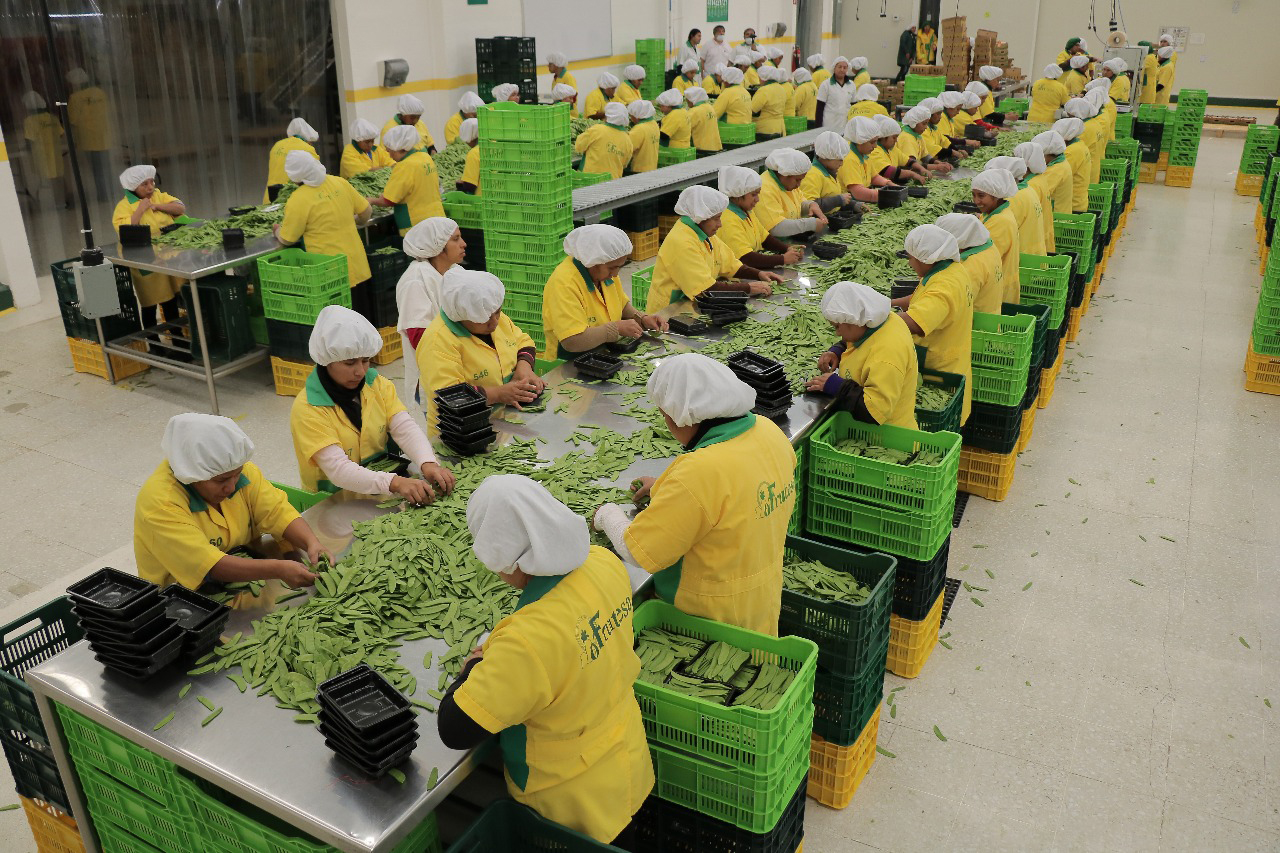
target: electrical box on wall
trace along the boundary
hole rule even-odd
[[[393,88],[401,86],[406,82],[409,71],[409,67],[406,61],[402,59],[389,59],[381,62],[383,82],[383,88]]]

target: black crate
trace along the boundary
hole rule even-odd
[[[69,813],[71,812],[69,800],[54,757],[42,751],[42,745],[32,739],[23,732],[0,732],[0,743],[12,773],[17,793],[24,797],[46,801]]]
[[[1003,406],[980,403],[973,401],[969,420],[962,430],[965,445],[996,453],[1011,453],[1015,447],[1020,435],[1023,412],[1022,405],[1012,406]]]
[[[375,289],[370,296],[370,321],[379,329],[398,325],[398,308],[396,298],[396,290],[393,286],[388,289]]]
[[[833,675],[820,667],[815,676],[813,733],[836,746],[849,746],[855,743],[875,712],[883,697],[884,675],[888,646],[888,636],[872,655],[864,669],[853,676],[846,678]]]
[[[522,79],[529,76],[536,76],[537,64],[533,58],[515,58],[497,60],[477,59],[477,77],[491,78],[510,77]]]
[[[1027,390],[1024,396],[1021,407],[1024,413],[1036,405],[1039,396],[1041,374],[1044,368],[1042,362],[1038,360],[1028,369],[1028,379]]]
[[[895,578],[892,614],[915,622],[925,619],[941,592],[949,564],[950,536],[933,557],[927,561],[913,560],[897,556],[898,568]]]
[[[272,355],[288,361],[310,363],[309,340],[314,326],[293,323],[267,318],[266,323],[269,349]]]
[[[248,278],[241,276],[217,275],[198,280],[197,289],[201,304],[201,314],[206,335],[206,344],[210,358],[219,361],[230,361],[253,349],[255,344],[249,322]],[[189,305],[189,289],[183,288],[181,295],[189,318],[193,315]],[[192,339],[192,346],[198,350],[198,340]]]
[[[624,231],[637,232],[647,231],[658,227],[659,206],[658,199],[653,198],[639,202],[614,208],[614,225]]]
[[[803,839],[807,786],[807,778],[802,782],[773,829],[765,833],[750,833],[726,822],[650,795],[632,821],[635,829],[632,853],[791,853],[795,853]]]
[[[467,270],[486,271],[486,258],[484,233],[483,229],[460,228],[462,239],[466,244],[465,257],[460,265]]]
[[[59,306],[67,336],[99,342],[95,321],[84,317],[79,310],[74,275],[71,266],[75,258],[50,264]],[[114,269],[116,278],[118,296],[122,310],[120,315],[102,319],[103,332],[109,342],[142,329],[130,268],[116,265]]]
[[[367,257],[371,273],[370,285],[374,290],[389,289],[394,290],[401,276],[408,267],[411,261],[410,257],[401,251],[393,253],[369,253]]]

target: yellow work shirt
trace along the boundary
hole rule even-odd
[[[492,347],[440,311],[424,333],[415,352],[423,398],[428,398],[428,424],[434,424],[436,417],[435,391],[461,383],[482,387],[498,387],[509,381],[517,365],[519,352],[524,349],[535,350],[535,345],[530,336],[517,327],[505,313],[500,314],[498,326],[491,336]]]
[[[682,94],[689,88],[701,85],[696,78],[696,72],[693,76],[682,74],[675,78],[672,84],[672,88],[674,88]]]
[[[61,139],[66,135],[59,121],[48,112],[41,112],[29,116],[24,120],[23,137],[30,145],[36,172],[43,180],[55,179],[62,176],[63,170]]]
[[[716,152],[721,151],[723,146],[720,137],[717,118],[712,104],[704,102],[689,109],[689,116],[691,140],[696,151]]]
[[[946,137],[941,128],[941,122],[937,125],[931,125],[927,127],[923,135],[927,153],[931,156],[936,156],[944,149],[950,147],[951,143]],[[945,119],[945,115],[941,118]]]
[[[810,121],[816,121],[817,101],[817,87],[812,80],[796,85],[795,90],[795,115],[803,117]]]
[[[1048,184],[1054,212],[1069,214],[1073,212],[1074,183],[1072,166],[1061,153],[1049,161],[1044,175]]]
[[[446,146],[451,144],[458,139],[461,124],[467,117],[460,111],[459,111],[454,113],[446,123],[444,130],[444,141]]]
[[[969,113],[965,110],[961,108],[951,120],[957,136],[963,136],[965,128],[977,120],[976,117]]]
[[[762,187],[759,201],[753,212],[755,217],[767,232],[771,232],[774,227],[784,220],[802,218],[805,199],[799,187],[789,191],[784,189],[779,179],[772,170],[767,170],[762,176]]]
[[[668,137],[667,145],[671,148],[691,148],[691,126],[689,110],[682,108],[673,108],[662,118],[660,132]]]
[[[785,97],[783,113],[784,117],[796,117],[795,92],[795,85],[790,82],[781,82],[777,84],[784,90]]]
[[[337,445],[353,463],[362,464],[374,456],[385,451],[388,443],[388,423],[395,414],[407,411],[397,394],[394,384],[371,367],[366,374],[360,397],[362,425],[358,431],[342,410],[335,403],[321,382],[318,371],[326,368],[317,366],[306,381],[304,388],[295,398],[290,412],[290,428],[303,488],[313,492],[319,490],[336,492],[339,488],[326,479],[323,470],[312,461],[315,454],[327,447]]]
[[[348,179],[355,175],[382,168],[394,166],[395,162],[381,146],[376,146],[369,152],[362,151],[352,142],[344,147],[340,163],[340,177]]]
[[[989,91],[980,105],[979,110],[981,117],[985,118],[997,112],[996,105],[993,96]]]
[[[136,499],[133,540],[139,577],[162,586],[177,582],[194,591],[202,584],[213,567],[233,548],[256,544],[262,536],[269,535],[283,542],[285,529],[299,517],[284,493],[265,478],[259,468],[250,461],[245,464],[234,492],[216,507],[211,506],[190,486],[182,484],[174,477],[168,462],[164,459],[146,480]]]
[[[440,194],[439,177],[433,158],[423,150],[417,150],[407,155],[394,166],[389,179],[383,191],[383,197],[394,204],[395,222],[402,236],[414,225],[428,218],[445,216]]]
[[[899,137],[895,149],[901,151],[908,159],[913,158],[921,162],[927,156],[926,145],[923,135],[916,133],[913,129],[905,127]]]
[[[558,83],[562,83],[572,87],[576,90],[579,88],[576,79],[573,74],[566,69],[562,69],[558,74],[553,76],[552,86]]]
[[[837,180],[846,191],[853,186],[871,187],[871,175],[868,165],[868,155],[863,155],[855,149],[851,149],[850,153],[846,155],[837,176]]]
[[[297,137],[289,137],[279,141],[272,146],[269,153],[269,164],[267,180],[267,186],[282,185],[290,182],[285,171],[285,160],[288,154],[293,151],[305,151],[319,161],[318,155],[312,145]],[[267,203],[271,199],[264,188],[263,204]]]
[[[1098,155],[1100,143],[1105,152],[1106,136],[1104,125],[1095,116],[1084,122],[1084,128],[1079,137],[1081,144],[1087,147],[1090,152],[1090,163],[1089,180],[1090,184],[1098,183],[1100,179],[1101,159]]]
[[[914,292],[907,313],[925,334],[912,340],[926,348],[925,368],[932,370],[960,374],[966,378],[961,424],[966,423],[971,409],[972,381],[971,359],[973,303],[972,288],[963,265],[950,260],[943,260],[924,276]]]
[[[698,225],[683,215],[662,242],[654,268],[645,313],[654,313],[674,302],[693,298],[710,288],[718,278],[728,279],[733,277],[742,265],[732,249],[717,235],[708,238]]]
[[[629,130],[633,151],[630,161],[629,169],[633,173],[652,171],[658,167],[658,150],[660,145],[661,129],[656,120],[651,118],[635,123]]]
[[[613,179],[621,178],[632,157],[633,145],[629,129],[601,122],[588,128],[580,134],[575,142],[575,151],[584,155],[582,170],[585,173],[609,173]]]
[[[464,167],[460,181],[472,184],[476,189],[474,195],[481,196],[480,150],[477,145],[470,148],[464,162]]]
[[[891,312],[883,324],[868,329],[862,338],[842,354],[837,371],[841,378],[857,382],[863,389],[863,404],[878,424],[918,429],[915,413],[915,400],[919,377],[916,351],[910,330],[900,316]]]
[[[707,94],[709,98],[713,98],[721,93],[722,89],[721,84],[711,75],[709,75],[701,81],[701,86]]]
[[[542,300],[542,324],[546,341],[545,350],[541,357],[548,360],[577,357],[580,353],[562,349],[560,342],[595,327],[621,320],[629,300],[617,276],[602,283],[594,282],[587,268],[571,256],[566,256],[556,267],[546,283]]]
[[[651,790],[655,779],[643,723],[633,686],[642,665],[634,650],[632,591],[626,569],[612,552],[593,545],[584,563],[564,576],[533,576],[521,594],[516,611],[499,622],[483,645],[483,657],[453,695],[459,709],[484,729],[499,735],[508,793],[544,817],[607,845],[629,824]]]
[[[418,131],[420,139],[420,146],[424,151],[430,148],[434,147],[434,142],[426,126],[420,118],[413,127]],[[396,114],[381,128],[381,138],[385,139],[386,133],[391,129],[403,124],[399,114]]]
[[[752,98],[750,108],[755,121],[757,134],[774,135],[781,135],[785,133],[783,118],[786,101],[786,91],[773,80],[759,86]]]
[[[890,162],[894,166],[900,168],[905,168],[912,158],[905,152],[898,143],[902,137],[900,135],[891,148],[885,148],[882,142],[878,144],[878,149],[884,151]]]
[[[855,102],[850,108],[848,112],[847,118],[850,119],[857,117],[872,117],[881,115],[888,116],[888,112],[883,105],[877,101],[867,100]]]
[[[742,85],[733,85],[726,88],[717,98],[714,105],[715,116],[729,124],[750,124],[752,119],[752,97]]]
[[[1131,82],[1128,76],[1124,74],[1118,74],[1113,79],[1108,92],[1110,99],[1117,104],[1123,103],[1127,104],[1131,96]]]
[[[1155,78],[1157,86],[1164,86],[1155,92],[1155,104],[1169,104],[1171,100],[1174,69],[1172,62],[1168,60],[1158,61]]]
[[[881,145],[877,144],[870,154],[867,155],[865,167],[869,177],[880,176],[885,169],[891,168],[893,164],[889,155]]]
[[[746,69],[743,73],[744,79],[742,85],[749,87],[754,87],[759,85],[761,81],[759,77],[758,70],[753,66]]]
[[[845,190],[838,183],[836,177],[831,174],[822,163],[815,160],[802,182],[799,189],[803,198],[811,200],[844,194]]]
[[[654,574],[654,588],[658,595],[684,612],[772,636],[777,636],[782,579],[782,558],[787,529],[795,503],[795,453],[787,437],[772,421],[750,414],[710,428],[694,448],[677,456],[652,486],[650,505],[637,515],[624,534],[625,544],[642,569]]]
[[[1100,159],[1105,158],[1105,142],[1116,139],[1115,129],[1117,120],[1118,110],[1115,102],[1108,98],[1103,105],[1101,115],[1105,121],[1106,130],[1106,134],[1102,148],[1102,155]]]
[[[181,291],[184,283],[181,279],[164,274],[134,269],[132,273],[134,288],[141,306],[148,307],[168,301]],[[133,193],[126,190],[124,197],[116,206],[113,212],[112,223],[118,235],[121,226],[131,224],[132,217],[141,200]],[[153,237],[159,235],[163,227],[173,224],[175,217],[152,207],[142,214],[137,224],[149,226]],[[151,197],[152,204],[169,204],[180,200],[156,188]]]
[[[1004,301],[1014,304],[1020,303],[1019,265],[1021,252],[1019,226],[1015,215],[1008,200],[1001,203],[992,213],[984,215],[982,219],[991,235],[991,239],[1000,254],[1003,273]]]
[[[89,152],[110,150],[108,134],[109,128],[108,105],[106,93],[100,87],[92,86],[74,92],[69,96],[67,107],[69,120],[75,132],[75,143],[78,150]]]
[[[1056,241],[1053,229],[1053,210],[1051,188],[1047,173],[1036,175],[1030,175],[1022,182],[1036,191],[1040,198],[1042,231],[1045,250],[1044,254],[1051,254],[1056,252]]]
[[[761,251],[765,239],[769,236],[769,232],[754,215],[754,211],[747,213],[731,201],[729,207],[722,216],[722,225],[716,236],[729,247],[737,258],[741,259],[749,253]]]
[[[863,69],[853,74],[852,81],[855,87],[856,87],[871,83],[871,76],[868,70]]]
[[[1068,142],[1064,155],[1072,171],[1072,213],[1084,213],[1088,211],[1088,187],[1091,182],[1092,170],[1092,151],[1082,140],[1078,138]]]
[[[583,116],[588,118],[603,117],[605,106],[612,100],[600,88],[596,87],[587,93],[583,110]]]
[[[1042,78],[1034,83],[1031,88],[1031,100],[1027,118],[1028,122],[1043,123],[1052,123],[1058,110],[1062,109],[1066,102],[1071,96],[1064,85],[1057,79]]]
[[[369,208],[369,202],[344,179],[329,174],[319,187],[299,186],[286,200],[279,236],[285,242],[294,243],[304,241],[308,252],[325,255],[344,255],[347,260],[349,283],[353,287],[369,279],[371,274],[365,247],[353,218]]]
[[[1059,79],[1070,96],[1075,97],[1081,95],[1089,80],[1085,75],[1074,69],[1065,71]]]
[[[811,82],[814,84],[815,98],[817,89],[826,80],[831,77],[832,72],[822,67],[811,71]]]
[[[1004,295],[1004,274],[1001,256],[993,241],[989,240],[980,245],[961,251],[962,265],[969,277],[971,293],[973,297],[972,311],[993,314],[1000,314]]]
[[[1143,82],[1139,99],[1141,104],[1151,104],[1155,103],[1158,68],[1158,60],[1154,53],[1149,52],[1145,57],[1143,63]]]
[[[1046,254],[1044,243],[1043,209],[1039,192],[1023,183],[1019,183],[1020,190],[1008,201],[1018,227],[1020,252],[1030,254],[1042,255]]]
[[[624,80],[616,87],[613,101],[624,105],[628,105],[637,100],[641,100],[641,95],[638,89],[629,82]]]

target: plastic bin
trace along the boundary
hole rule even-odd
[[[373,362],[379,366],[389,364],[402,357],[403,353],[403,340],[396,326],[392,324],[378,329],[384,345],[378,355],[374,356]]]
[[[1019,264],[1020,298],[1022,302],[1049,306],[1048,327],[1058,328],[1064,319],[1072,273],[1071,260],[1067,255],[1044,256],[1021,254]]]
[[[545,819],[529,808],[510,799],[499,799],[489,806],[461,837],[450,847],[448,853],[544,853],[555,851],[562,853],[590,853],[594,851],[615,851],[619,849],[598,842],[582,834]]]
[[[820,671],[815,680],[813,733],[834,745],[847,746],[853,744],[881,702],[888,642],[887,632],[861,672],[847,678]]]
[[[50,267],[66,336],[98,342],[96,322],[84,317],[79,308],[72,265],[79,259],[74,258],[52,263]],[[101,319],[103,332],[108,342],[142,329],[130,269],[116,264],[114,268],[121,311],[120,315]]]
[[[85,847],[75,820],[66,812],[46,802],[20,796],[19,799],[36,843],[39,853],[84,853]]]
[[[980,368],[1002,374],[1024,376],[1029,365],[1035,331],[1035,318],[1025,315],[989,314],[976,311],[973,315],[972,349],[971,362],[974,369]]]
[[[654,267],[650,266],[642,270],[636,271],[631,274],[631,292],[630,299],[632,304],[640,311],[644,312]]]
[[[916,560],[898,557],[891,611],[895,615],[910,619],[921,619],[926,616],[936,596],[943,589],[949,563],[950,536],[929,560]]]
[[[570,108],[568,102],[549,105],[503,102],[489,104],[477,111],[479,139],[527,142],[552,142],[569,139],[570,134]]]
[[[632,262],[642,262],[656,257],[660,244],[658,227],[653,228],[640,232],[627,232],[633,244],[633,250],[630,258]]]
[[[290,361],[310,362],[309,340],[314,328],[313,324],[300,324],[271,319],[266,319],[268,343],[271,355]]]
[[[805,512],[804,525],[806,533],[845,542],[911,559],[925,560],[935,555],[950,534],[955,496],[932,515],[907,512],[853,500],[825,492],[810,485],[805,496]]]
[[[289,503],[297,512],[301,513],[332,495],[328,492],[310,492],[303,489],[272,481],[273,486],[285,493]]]
[[[696,149],[691,147],[681,148],[675,148],[664,146],[659,148],[658,163],[659,168],[680,163],[688,162],[696,159]]]
[[[963,409],[964,388],[966,380],[963,375],[920,368],[919,373],[921,380],[924,384],[934,385],[951,395],[951,399],[942,411],[925,410],[917,406],[915,410],[917,425],[921,432],[939,432],[944,431],[958,433]]]
[[[287,248],[258,258],[257,264],[259,284],[264,296],[269,293],[311,297],[330,292],[339,284],[350,287],[346,257],[341,255],[325,255],[307,252],[297,248]]]
[[[27,670],[68,648],[84,636],[67,596],[60,596],[0,628],[0,732],[25,734],[32,746],[47,754],[49,742],[34,695],[22,677]]]
[[[1017,456],[1016,452],[998,453],[967,447],[962,450],[959,483],[960,490],[989,500],[1000,501],[1006,498],[1011,487],[1014,476]]]
[[[857,737],[852,746],[841,746],[830,743],[816,735],[811,739],[810,756],[810,768],[807,786],[808,795],[824,806],[839,809],[847,807],[876,758],[876,745],[881,711],[878,707]]]
[[[77,372],[91,374],[108,380],[106,365],[100,345],[93,341],[74,338],[67,338],[73,369]],[[149,364],[133,360],[117,354],[109,354],[115,381],[132,377],[151,369]],[[148,349],[145,341],[131,341],[126,346],[131,349],[146,353]]]
[[[534,235],[499,232],[491,232],[486,242],[485,250],[488,263],[492,265],[511,264],[551,267],[558,265],[566,257],[563,247],[563,235],[551,234]]]
[[[211,360],[230,361],[252,350],[255,344],[249,320],[248,278],[241,276],[215,275],[197,280],[197,289],[206,336],[206,344]],[[198,355],[198,340],[193,338],[192,345]],[[185,288],[182,292],[185,303],[190,290]],[[188,308],[189,319],[195,315]]]
[[[264,314],[266,318],[305,325],[314,325],[316,319],[321,310],[328,305],[335,304],[350,308],[352,304],[349,286],[344,275],[343,280],[331,286],[331,290],[320,292],[307,296],[266,291],[262,293]]]
[[[285,396],[295,396],[305,387],[305,383],[315,365],[309,362],[304,363],[289,361],[271,355],[270,359],[276,395]]]
[[[723,122],[718,123],[721,142],[726,145],[742,145],[755,143],[756,127],[755,123],[739,124],[730,124]]]
[[[1021,401],[1016,406],[1001,406],[973,402],[970,418],[963,428],[963,439],[966,447],[972,447],[997,453],[1008,453],[1013,451],[1018,442],[1022,425],[1023,412]]]
[[[806,785],[802,783],[773,829],[763,833],[747,832],[725,822],[650,795],[633,821],[635,829],[635,850],[647,853],[693,853],[697,851],[719,851],[723,853],[795,853],[802,840],[806,805]]]
[[[930,656],[938,640],[944,596],[940,593],[926,618],[918,621],[895,616],[891,617],[890,636],[886,666],[890,672],[905,678],[913,678],[919,675]]]

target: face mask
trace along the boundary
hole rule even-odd
[[[718,34],[714,36],[714,40],[719,43],[723,43],[725,39],[725,34]]]

